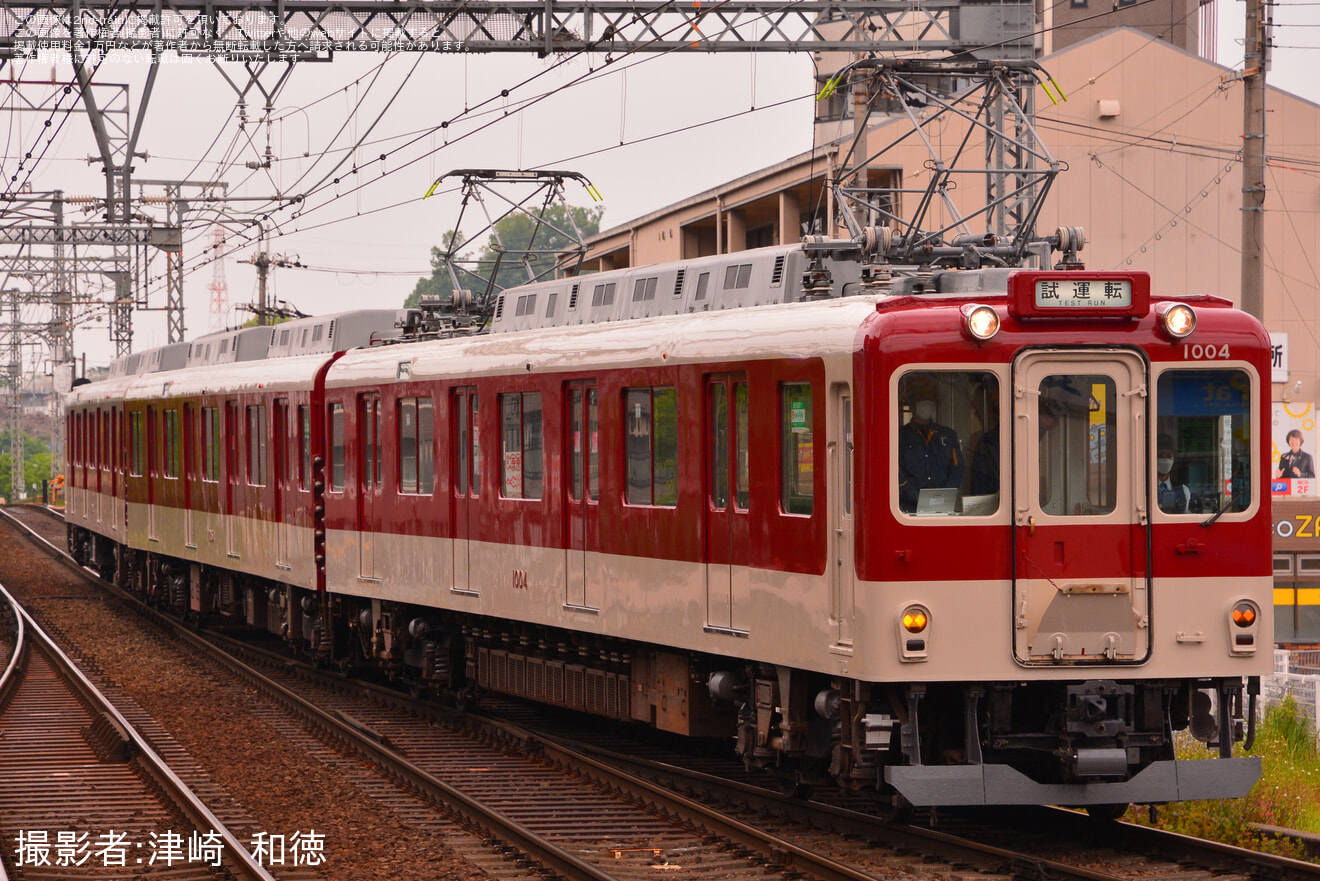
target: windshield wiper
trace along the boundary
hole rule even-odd
[[[1220,518],[1234,503],[1234,497],[1230,494],[1216,512],[1200,524],[1204,528],[1208,528],[1214,524],[1216,520]]]

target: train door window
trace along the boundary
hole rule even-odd
[[[330,415],[331,464],[329,490],[335,492],[343,492],[345,485],[345,424],[343,403],[330,403]]]
[[[1156,385],[1156,418],[1152,480],[1159,509],[1166,514],[1200,515],[1218,513],[1230,514],[1244,511],[1250,506],[1253,483],[1251,379],[1243,369],[1167,369],[1160,374]]]
[[[304,490],[308,489],[310,484],[311,464],[311,414],[309,405],[299,405],[297,409],[299,440],[299,466],[298,483],[299,489]]]
[[[247,483],[253,486],[264,486],[267,482],[267,465],[268,443],[266,432],[266,414],[264,405],[254,405],[246,407],[247,419],[247,461],[246,465]]]
[[[582,501],[585,479],[584,398],[582,388],[574,387],[569,390],[569,471],[568,494],[571,501]]]
[[[165,478],[178,478],[180,471],[180,444],[181,440],[178,421],[179,414],[177,410],[167,409],[161,412],[163,441],[162,447],[163,461],[162,473]]]
[[[502,468],[501,475],[501,496],[513,499],[540,499],[542,495],[543,477],[542,407],[540,392],[500,395]]]
[[[599,437],[598,432],[599,422],[597,389],[593,386],[587,390],[587,424],[588,436],[587,459],[587,488],[589,499],[594,501],[599,499]]]
[[[811,385],[804,383],[786,383],[780,385],[781,443],[781,510],[787,514],[811,515],[814,505],[814,444],[813,399]]]
[[[147,409],[146,424],[146,471],[152,477],[158,477],[160,473],[159,452],[160,447],[159,436],[159,421],[155,407],[149,405]]]
[[[672,507],[677,504],[677,402],[676,389],[672,387],[657,387],[625,390],[625,439],[627,466],[627,483],[626,502],[631,505],[650,505]]]
[[[1040,432],[1039,503],[1043,512],[1057,516],[1084,516],[1105,514],[1114,510],[1118,483],[1116,439],[1118,403],[1114,379],[1103,375],[1068,374],[1044,376],[1038,390],[1038,423]]]
[[[710,489],[709,501],[712,508],[722,510],[728,507],[728,483],[727,479],[729,456],[728,415],[728,399],[727,386],[722,383],[715,383],[708,386],[709,391],[708,396],[711,436],[709,440],[709,471],[711,478],[708,482]]]
[[[399,492],[417,494],[418,481],[417,466],[417,400],[413,398],[402,398],[397,401],[396,424],[396,434],[398,446],[399,478]]]
[[[381,402],[377,395],[364,395],[359,398],[359,433],[361,452],[361,487],[365,489],[379,489],[383,486],[382,467],[382,431],[383,423]]]
[[[733,389],[735,426],[734,448],[735,456],[735,510],[746,511],[749,506],[750,472],[749,461],[749,417],[748,386],[747,382],[734,382]]]
[[[209,482],[218,482],[220,469],[219,463],[221,450],[220,421],[218,417],[218,408],[212,407],[204,407],[201,414],[202,426],[202,480]]]
[[[455,433],[454,482],[456,494],[474,497],[479,496],[480,475],[479,414],[478,395],[475,389],[462,389],[455,392],[453,402],[453,423]]]
[[[917,516],[980,516],[994,514],[1000,506],[1001,451],[999,441],[999,379],[995,374],[982,371],[913,371],[899,377],[896,401],[897,440],[894,464],[897,479],[899,511]]]

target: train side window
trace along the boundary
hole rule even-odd
[[[921,370],[906,373],[898,380],[896,404],[897,440],[894,463],[900,512],[917,516],[983,516],[995,514],[1000,506],[1000,478],[1003,461],[999,435],[1000,416],[999,379],[995,374],[983,371]]]
[[[202,464],[202,479],[207,482],[218,482],[220,473],[221,429],[218,408],[214,407],[203,407],[202,412],[202,433],[203,437]]]
[[[335,492],[342,492],[345,487],[345,429],[344,408],[342,403],[331,403],[330,408],[330,423],[331,461],[329,490]]]
[[[162,412],[163,450],[163,476],[167,478],[178,478],[180,471],[180,460],[181,438],[179,430],[179,414],[177,410],[167,409]]]
[[[402,398],[398,400],[397,429],[400,474],[399,479],[400,491],[404,493],[429,494],[434,490],[433,436],[433,411],[431,398]]]
[[[1167,369],[1160,373],[1156,386],[1156,436],[1151,447],[1151,478],[1158,509],[1167,514],[1199,515],[1244,512],[1251,504],[1254,483],[1251,428],[1252,398],[1250,376],[1241,369]]]
[[[814,507],[814,478],[813,401],[811,385],[803,383],[785,383],[780,385],[781,443],[781,509],[786,514],[811,515]]]
[[[540,499],[542,495],[543,475],[542,408],[540,392],[500,395],[502,468],[501,473],[501,496],[512,499]]]
[[[676,389],[672,387],[629,389],[625,391],[625,438],[627,465],[627,481],[626,502],[631,505],[649,505],[672,507],[677,505],[677,402]]]
[[[143,415],[141,411],[129,413],[128,423],[129,427],[129,444],[130,448],[129,461],[129,473],[133,476],[143,476],[145,469],[145,439],[143,427]]]
[[[694,300],[699,301],[706,299],[709,285],[710,272],[704,272],[699,274],[695,293]]]
[[[267,482],[267,464],[268,442],[266,434],[266,414],[264,405],[247,406],[247,453],[247,483],[252,486],[265,486]]]
[[[1320,576],[1320,556],[1306,555],[1298,555],[1296,564],[1297,570],[1297,574],[1300,576],[1304,575],[1314,577]]]
[[[1293,564],[1294,556],[1291,554],[1278,554],[1273,557],[1273,573],[1276,577],[1281,575],[1285,576],[1293,574]]]

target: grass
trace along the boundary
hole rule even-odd
[[[1154,825],[1171,831],[1306,860],[1305,852],[1292,841],[1273,838],[1256,830],[1255,823],[1320,833],[1320,758],[1314,726],[1302,713],[1290,696],[1280,705],[1269,708],[1258,728],[1252,750],[1248,754],[1262,757],[1263,776],[1245,799],[1187,802],[1159,807]],[[1188,737],[1178,743],[1179,758],[1213,758],[1216,754]],[[1149,823],[1147,810],[1130,810],[1128,818]]]

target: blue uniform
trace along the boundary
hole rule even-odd
[[[952,429],[933,423],[919,424],[914,421],[901,426],[899,430],[899,482],[900,508],[907,512],[915,511],[920,490],[926,488],[958,488],[961,484],[965,464],[958,437]]]

